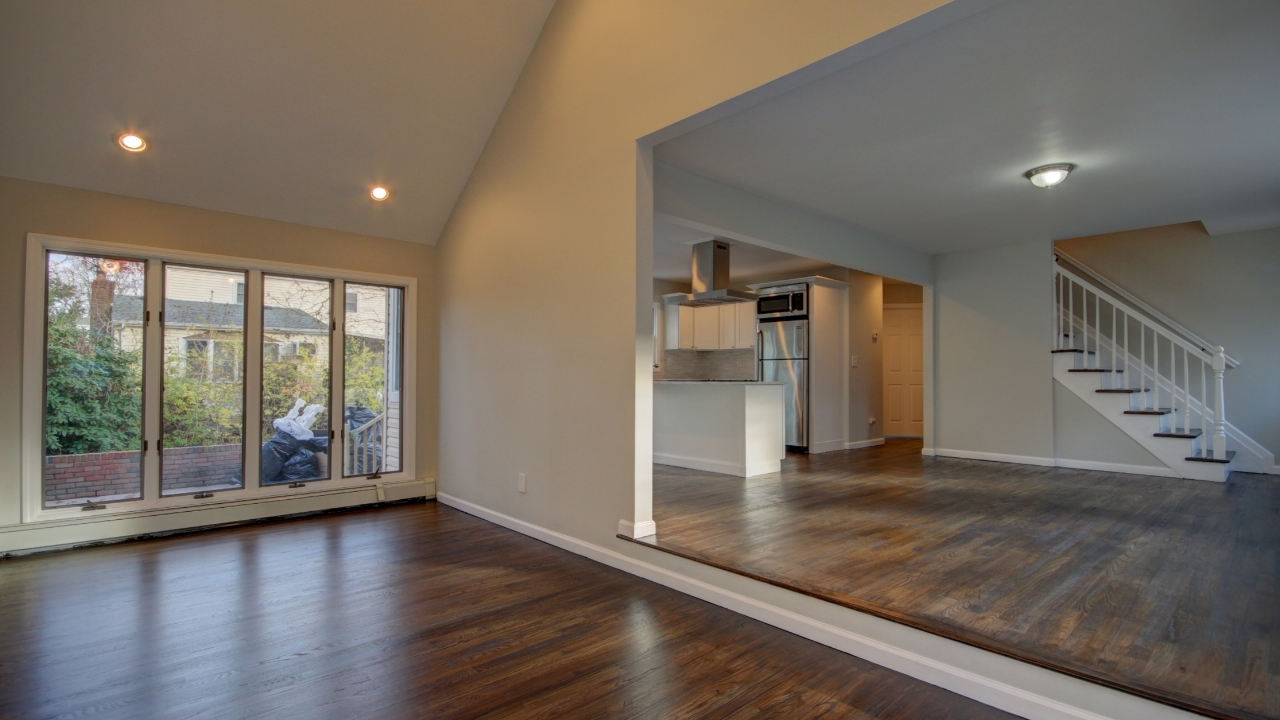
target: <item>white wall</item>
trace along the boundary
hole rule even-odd
[[[1054,456],[1053,386],[1050,320],[1052,316],[1052,242],[1047,240],[937,256],[935,266],[936,353],[935,358],[935,442],[939,453],[995,454],[1009,459],[1051,463]]]
[[[1223,345],[1229,354],[1242,364],[1226,373],[1226,408],[1228,421],[1273,453],[1280,454],[1280,335],[1280,228],[1210,236],[1197,222],[1057,242],[1061,248],[1097,272],[1211,343]]]
[[[1164,464],[1108,419],[1055,380],[1053,384],[1054,434],[1055,458],[1059,460],[1143,467],[1149,467],[1161,472],[1168,470]]]

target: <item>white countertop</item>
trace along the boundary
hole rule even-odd
[[[698,380],[655,380],[654,384],[690,384],[713,385],[724,385],[728,386],[737,385],[782,385],[785,383],[777,382],[747,381],[720,381]]]

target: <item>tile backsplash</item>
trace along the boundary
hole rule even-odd
[[[678,380],[754,380],[756,373],[756,352],[753,348],[728,350],[666,350],[664,354],[664,367],[661,373],[655,371],[655,379]]]

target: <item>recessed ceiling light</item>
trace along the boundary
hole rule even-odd
[[[125,150],[131,152],[142,152],[147,148],[147,144],[143,138],[136,134],[132,133],[122,133],[117,139],[118,144]]]
[[[389,197],[389,192],[386,188],[378,186],[372,189],[370,194],[373,199],[377,201],[383,201]]]
[[[1064,163],[1062,164],[1054,164],[1037,167],[1027,171],[1024,175],[1034,186],[1042,188],[1050,188],[1063,182],[1076,167],[1074,164]]]

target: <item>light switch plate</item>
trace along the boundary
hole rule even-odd
[[[858,367],[858,357],[857,355],[853,355],[852,357],[851,355],[851,367],[855,367],[854,368]]]
[[[517,476],[517,488],[520,493],[526,493],[527,488],[526,473],[519,473]]]

